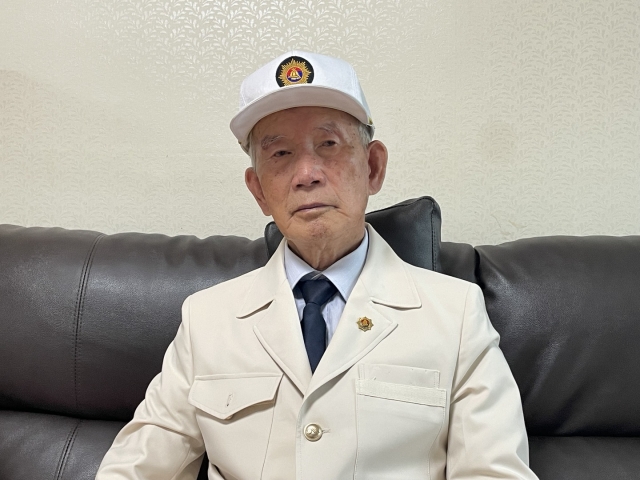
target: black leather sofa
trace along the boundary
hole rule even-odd
[[[147,384],[160,369],[162,357],[180,322],[180,305],[188,294],[262,266],[280,238],[276,228],[268,226],[265,238],[254,240],[230,236],[198,237],[129,233],[105,235],[96,232],[0,225],[0,480],[92,479],[106,450],[143,397]],[[369,214],[368,219],[406,261],[480,284],[484,292],[490,317],[501,336],[501,346],[520,387],[530,442],[531,466],[542,480],[640,479],[640,237],[541,237],[476,248],[466,244],[439,242],[439,209],[428,197]]]

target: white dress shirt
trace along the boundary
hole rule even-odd
[[[327,344],[329,343],[335,331],[347,301],[363,268],[366,259],[369,241],[367,229],[359,247],[324,270],[317,273],[323,275],[335,285],[338,293],[331,298],[323,307],[322,312],[327,328]],[[301,321],[305,303],[304,299],[298,289],[294,288],[300,279],[309,273],[317,271],[310,266],[292,251],[287,244],[284,251],[284,265],[288,281],[293,291],[298,314]]]

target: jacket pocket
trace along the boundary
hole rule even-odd
[[[271,430],[275,400],[282,373],[248,373],[246,374],[225,374],[198,376],[194,379],[188,398],[189,403],[196,408],[196,417],[205,442],[210,462],[229,476],[237,478],[260,478],[262,466],[265,458]]]
[[[283,374],[255,373],[253,374],[225,374],[201,376],[196,377],[190,391],[188,400],[190,404],[221,420],[228,420],[236,413],[248,407],[258,404],[273,401]]]
[[[429,465],[431,448],[443,425],[447,398],[446,390],[437,388],[386,382],[364,378],[356,379],[357,451],[355,479],[399,480],[430,479]]]

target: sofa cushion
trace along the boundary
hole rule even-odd
[[[640,438],[626,437],[529,437],[530,465],[540,480],[601,480],[605,479],[626,480],[637,480],[640,472]]]
[[[557,236],[519,240],[501,245],[478,247],[478,281],[484,292],[489,316],[501,336],[501,346],[520,388],[529,435],[573,435],[640,436],[640,409],[637,402],[640,397],[640,363],[638,359],[638,340],[640,336],[640,236],[620,237],[565,237]]]
[[[4,411],[0,411],[0,479],[12,480],[57,479],[94,480],[99,465],[118,431],[123,427],[125,423],[94,420],[84,420],[48,414]]]
[[[365,219],[387,242],[401,259],[413,265],[435,271],[441,271],[439,255],[440,251],[441,217],[440,207],[433,198],[425,196],[415,199],[410,199],[392,206],[366,214]],[[283,237],[283,236],[273,221],[266,226],[264,233],[270,257],[274,253]]]

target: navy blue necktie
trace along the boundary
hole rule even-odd
[[[333,283],[324,277],[321,277],[314,280],[300,280],[297,284],[305,301],[301,325],[304,341],[312,372],[314,372],[326,348],[326,324],[321,312],[323,307],[336,292],[336,288]]]

